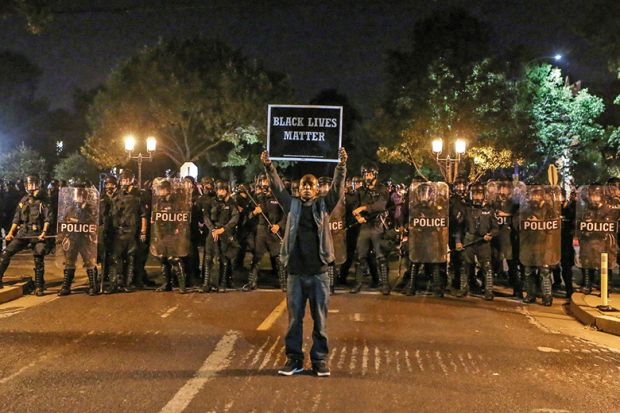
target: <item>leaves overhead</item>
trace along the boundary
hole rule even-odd
[[[265,116],[267,103],[289,99],[290,90],[286,76],[265,70],[255,61],[251,61],[218,40],[195,39],[161,42],[153,47],[145,48],[114,71],[96,97],[89,113],[89,121],[92,131],[83,150],[84,154],[92,158],[101,166],[109,167],[125,162],[122,137],[129,133],[135,134],[139,141],[151,135],[158,139],[158,148],[177,165],[205,158],[212,164],[223,166],[224,162],[235,162],[234,159],[221,161],[213,159],[209,154],[225,142],[234,144],[243,140],[230,139],[240,129],[253,128],[262,142],[265,138]],[[241,152],[235,151],[232,156],[238,156]]]

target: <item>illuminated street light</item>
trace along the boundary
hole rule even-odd
[[[142,164],[143,160],[147,160],[152,161],[153,157],[153,153],[156,151],[157,141],[155,137],[151,136],[147,137],[146,142],[147,155],[143,155],[141,152],[134,156],[132,153],[134,151],[136,143],[136,138],[132,135],[127,135],[124,139],[125,150],[128,154],[128,158],[131,159],[136,160],[138,165],[138,188],[141,188],[142,174]]]
[[[562,60],[563,56],[560,54],[556,54],[554,57],[555,60],[558,61]]]
[[[135,137],[132,135],[127,135],[124,139],[125,150],[128,152],[132,152],[134,150],[135,146]]]
[[[449,183],[453,183],[458,174],[458,167],[462,156],[466,151],[466,140],[458,138],[454,142],[454,155],[447,153],[445,157],[439,157],[443,150],[443,141],[440,137],[432,141],[432,150],[436,156],[436,160],[445,179]]]
[[[434,139],[432,142],[432,151],[437,154],[441,153],[443,148],[443,140],[439,138],[438,139]]]
[[[466,151],[466,144],[465,140],[461,139],[457,139],[455,142],[455,152],[459,155],[461,155],[465,153]]]

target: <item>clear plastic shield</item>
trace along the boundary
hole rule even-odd
[[[447,253],[449,237],[448,229],[449,219],[449,186],[443,182],[417,182],[410,185],[409,198],[409,220],[408,224],[409,234],[409,257],[412,262],[419,263],[442,263],[447,261]]]
[[[335,265],[342,265],[347,259],[346,236],[345,211],[344,202],[340,201],[335,207],[330,216],[329,224],[333,242],[335,258]]]
[[[55,257],[56,265],[60,268],[77,268],[79,260],[87,269],[96,266],[97,256],[98,230],[99,218],[99,194],[95,187],[64,187],[59,190],[57,224],[57,235],[55,249]]]
[[[558,186],[544,185],[528,185],[525,194],[521,199],[519,213],[519,256],[520,262],[526,266],[551,266],[559,264],[561,256],[561,191]]]
[[[182,180],[157,178],[153,181],[152,190],[151,233],[150,253],[156,257],[183,257],[188,255],[190,251],[190,228],[192,204],[192,190]]]
[[[617,239],[619,211],[615,206],[612,189],[608,186],[591,185],[579,187],[577,197],[575,230],[579,243],[579,267],[590,269],[601,269],[601,254],[608,253],[608,268],[617,268]]]
[[[526,187],[523,182],[503,181],[489,181],[486,186],[486,198],[488,203],[496,212],[497,219],[500,229],[507,227],[510,228],[513,224],[513,219],[519,208],[520,201],[526,192]]]

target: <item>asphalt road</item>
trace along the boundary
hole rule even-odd
[[[368,294],[353,296],[342,292],[332,297],[328,322],[332,378],[318,378],[308,373],[292,377],[277,377],[277,368],[285,362],[282,337],[287,323],[284,294],[274,289],[248,293],[204,294],[155,293],[151,291],[93,297],[80,293],[58,299],[52,288],[44,298],[28,296],[0,306],[0,404],[2,412],[67,411],[93,412],[318,411],[575,411],[620,411],[620,338],[595,333],[588,339],[548,327],[556,319],[578,331],[576,322],[563,315],[560,301],[550,309],[539,306],[527,307],[505,298],[490,303],[474,297],[464,299]],[[308,315],[305,327],[306,342],[310,344],[311,322]]]

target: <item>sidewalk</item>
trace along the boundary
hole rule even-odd
[[[570,311],[573,316],[582,323],[586,325],[608,333],[620,336],[620,294],[616,293],[611,293],[608,300],[609,306],[614,307],[617,311],[607,312],[596,307],[602,304],[602,300],[600,296],[600,292],[596,291],[595,294],[585,295],[579,292],[575,292],[572,296],[570,304]]]

